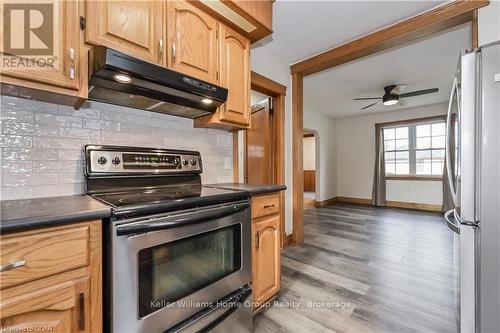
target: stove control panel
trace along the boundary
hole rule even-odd
[[[87,146],[85,150],[87,169],[87,173],[92,174],[124,174],[128,173],[141,174],[188,173],[201,173],[202,169],[201,161],[201,157],[198,152],[182,151],[176,151],[140,148],[140,152],[126,147],[102,146]]]

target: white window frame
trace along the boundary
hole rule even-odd
[[[422,174],[416,174],[416,154],[417,150],[430,150],[432,155],[432,150],[442,149],[444,148],[440,148],[416,149],[416,127],[420,125],[440,123],[444,123],[446,120],[442,117],[431,119],[423,120],[409,120],[407,123],[403,122],[399,122],[396,124],[388,124],[382,126],[382,130],[394,128],[408,127],[408,143],[409,163],[409,174],[399,174],[385,173],[385,177],[390,179],[407,178],[411,178],[434,179],[438,180],[442,179],[442,175]],[[387,152],[397,152],[397,150],[385,151],[385,138],[384,136],[384,154]],[[430,137],[432,142],[432,134]],[[385,157],[384,162],[385,164]]]

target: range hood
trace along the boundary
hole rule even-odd
[[[89,99],[102,102],[190,118],[195,118],[215,112],[218,106],[225,102],[227,98],[228,90],[221,87],[148,62],[137,59],[111,49],[97,45],[93,50],[91,66],[91,76],[89,84]]]

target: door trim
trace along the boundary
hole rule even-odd
[[[272,125],[274,137],[272,150],[274,155],[273,166],[273,183],[280,185],[285,184],[285,155],[284,144],[285,126],[284,122],[285,116],[285,100],[287,87],[275,81],[253,71],[251,71],[251,89],[258,92],[268,95],[272,98],[272,106],[273,112]],[[235,182],[239,180],[239,168],[244,166],[238,166],[238,132],[233,132],[233,179]],[[285,217],[284,213],[285,209],[285,191],[280,191],[280,212],[281,216],[280,225],[280,239],[281,247],[285,242],[286,237],[285,230]]]
[[[302,141],[303,127],[303,77],[332,68],[369,55],[384,51],[402,44],[414,41],[467,22],[471,22],[473,48],[477,42],[477,9],[489,5],[489,0],[467,1],[461,1],[455,0],[377,31],[299,62],[290,66],[292,79],[292,166],[293,240],[294,245],[302,244],[304,240],[303,225],[303,145]]]

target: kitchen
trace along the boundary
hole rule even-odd
[[[4,48],[2,75],[2,267],[2,331],[21,327],[53,331],[122,332],[192,331],[214,327],[214,331],[224,331],[237,325],[240,331],[252,331],[252,310],[274,296],[279,289],[280,226],[282,222],[282,183],[255,185],[233,184],[232,130],[249,128],[250,78],[250,43],[270,32],[271,1],[265,2],[252,9],[238,3],[213,9],[201,2],[173,1],[124,2],[108,1],[54,1],[41,4],[6,3],[2,17],[10,22],[4,32],[12,48]],[[19,27],[12,25],[22,12],[42,15],[54,32],[52,41],[42,31],[32,30],[32,38],[26,41],[27,49],[47,45],[54,54],[18,49],[15,40],[24,38],[21,16]],[[19,64],[30,64],[40,67],[19,69]],[[27,20],[36,20],[37,16],[27,16]]]
[[[281,252],[302,242],[296,237],[295,211],[303,209],[293,198],[294,171],[292,165],[293,130],[289,63],[278,63],[260,46],[278,35],[271,35],[279,21],[272,23],[283,1],[150,1],[132,2],[110,1],[52,1],[44,1],[46,7],[8,2],[1,16],[9,28],[27,21],[29,28],[4,31],[1,78],[2,160],[0,309],[2,330],[37,329],[66,332],[130,332],[253,331],[252,316],[264,313],[280,293],[281,275]],[[252,127],[250,90],[256,90],[272,97],[272,133],[270,143],[271,181],[245,185],[240,172],[248,161],[239,159],[238,135]],[[34,27],[41,24],[36,15],[50,18],[53,41]],[[35,58],[37,68],[19,69],[19,64],[26,63]],[[40,52],[45,44],[53,53]]]

